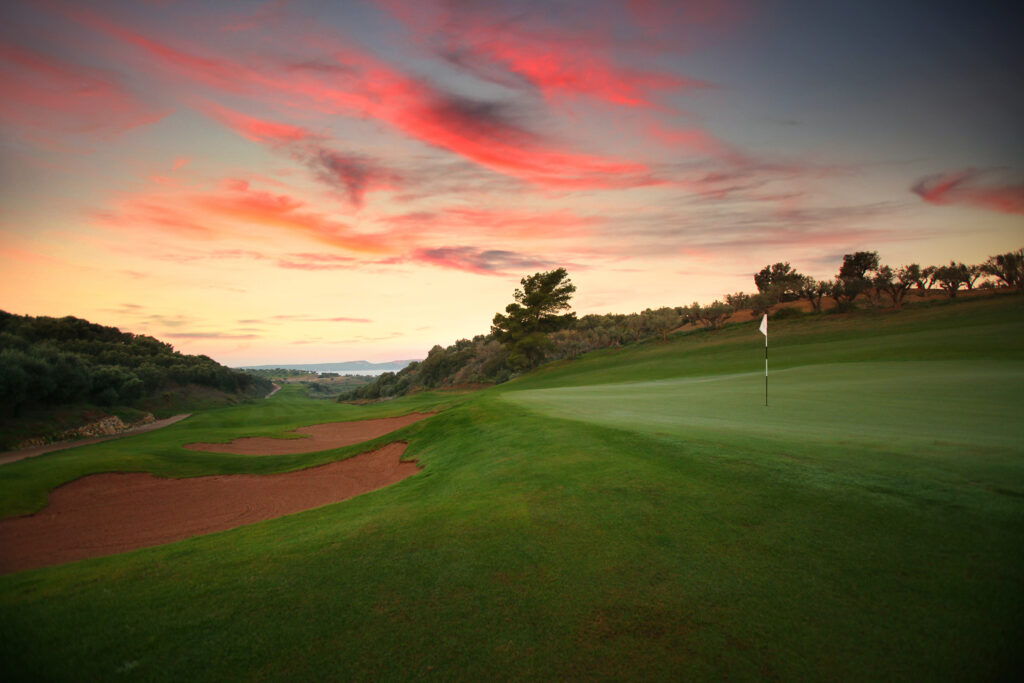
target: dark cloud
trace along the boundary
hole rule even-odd
[[[308,153],[305,162],[315,173],[318,179],[327,184],[344,192],[351,204],[357,208],[362,207],[366,191],[376,182],[393,180],[395,175],[383,168],[380,164],[366,156],[355,154],[346,155],[324,148],[320,148]]]
[[[481,250],[468,246],[417,249],[412,255],[413,260],[448,268],[452,268],[481,274],[504,275],[510,271],[518,271],[523,269],[548,268],[556,266],[553,262],[528,256],[507,250]]]
[[[226,339],[230,340],[253,339],[258,339],[260,335],[252,334],[237,334],[217,332],[176,332],[172,333],[166,333],[162,336],[174,339]]]

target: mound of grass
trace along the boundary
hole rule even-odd
[[[90,471],[133,468],[170,476],[293,469],[355,453],[358,447],[305,455],[260,458],[192,453],[181,443],[283,433],[303,424],[438,409],[444,412],[377,442],[403,437],[424,471],[390,488],[288,517],[152,549],[0,577],[0,656],[16,679],[278,679],[576,679],[580,678],[979,679],[1005,678],[1019,669],[1024,565],[1024,443],[1021,431],[1024,316],[1015,298],[906,311],[798,318],[772,324],[773,392],[769,408],[763,402],[763,345],[755,324],[597,353],[474,394],[421,394],[362,408],[310,400],[293,387],[262,403],[210,410],[160,432],[16,463],[0,468],[0,499],[5,516],[39,508],[49,488]]]

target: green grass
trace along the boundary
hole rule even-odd
[[[4,516],[39,509],[49,488],[89,472],[116,469],[148,470],[167,476],[293,469],[354,454],[359,446],[318,454],[258,458],[194,453],[179,445],[249,435],[279,435],[301,424],[442,409],[443,413],[376,442],[405,438],[425,471],[385,490],[280,519],[151,549],[0,577],[0,658],[14,677],[27,680],[540,679],[891,679],[990,680],[1019,670],[1024,582],[1024,400],[1024,307],[1019,296],[904,311],[801,318],[772,323],[771,402],[763,403],[763,345],[755,323],[595,354],[474,394],[423,394],[367,407],[326,404],[290,391],[251,405],[212,410],[162,431],[0,466],[0,502]]]

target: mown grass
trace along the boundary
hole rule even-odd
[[[0,655],[15,679],[249,680],[774,678],[779,679],[987,679],[1018,670],[1024,570],[1024,447],[1020,439],[1023,306],[1016,298],[906,311],[790,320],[772,325],[773,401],[763,406],[763,346],[753,324],[590,356],[476,394],[415,396],[371,407],[335,406],[285,393],[266,402],[203,413],[164,431],[0,467],[4,509],[23,510],[53,483],[105,468],[147,469],[169,476],[292,469],[361,450],[256,459],[194,453],[179,444],[285,431],[311,422],[446,408],[402,433],[424,472],[393,487],[296,515],[157,548],[0,577]]]

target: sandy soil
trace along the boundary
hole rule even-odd
[[[399,462],[407,444],[396,442],[374,451],[318,467],[274,475],[228,475],[166,480],[147,473],[107,473],[87,476],[52,490],[47,508],[31,516],[0,520],[0,573],[7,573],[168,543],[194,536],[229,529],[336,502],[398,482],[420,470],[414,462]]]
[[[56,442],[36,447],[9,451],[0,453],[0,465],[35,456],[59,450],[102,442],[151,431],[173,424],[190,416],[189,413],[177,415],[127,430],[118,434],[105,436]]]
[[[434,413],[413,413],[398,417],[346,422],[328,423],[297,428],[294,433],[303,434],[308,438],[286,439],[263,437],[243,437],[228,443],[196,443],[184,445],[187,449],[199,451],[261,456],[266,455],[301,454],[332,449],[354,444],[373,439],[428,417]]]

